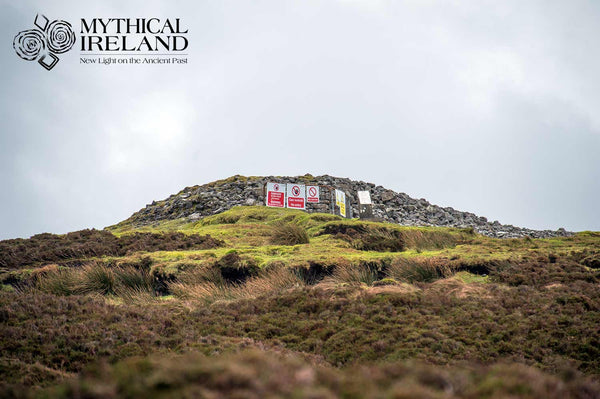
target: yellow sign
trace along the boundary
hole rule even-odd
[[[336,200],[336,204],[339,208],[340,210],[340,214],[342,217],[346,217],[346,203],[345,192],[336,189],[335,192]]]

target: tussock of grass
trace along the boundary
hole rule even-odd
[[[297,224],[293,223],[277,222],[272,228],[271,239],[271,243],[275,245],[290,245],[309,244],[309,238],[306,230],[302,227]]]
[[[449,277],[454,274],[454,272],[451,267],[435,259],[413,259],[395,258],[388,267],[386,272],[389,277],[399,281],[411,283],[422,282],[428,283],[443,278]]]
[[[149,305],[155,303],[159,301],[161,297],[154,294],[155,293],[146,289],[140,288],[130,288],[121,286],[117,286],[115,290],[118,299],[124,303],[130,304]]]
[[[359,285],[364,284],[370,286],[375,282],[379,280],[379,276],[380,272],[377,266],[372,264],[361,264],[357,265],[343,264],[336,267],[330,277],[324,278],[324,283],[345,284],[357,284]]]
[[[206,282],[193,284],[176,282],[169,285],[170,290],[175,297],[186,300],[194,300],[209,303],[219,300],[232,300],[237,298],[234,294],[235,287],[231,286],[227,286],[227,284],[217,284],[207,280]]]
[[[343,240],[349,242],[353,248],[364,251],[400,252],[404,250],[405,246],[401,233],[397,230],[390,228],[373,224],[365,223],[332,222],[325,224],[319,234],[331,234],[334,238]]]
[[[305,282],[292,270],[288,268],[276,267],[265,271],[258,276],[247,281],[244,286],[244,290],[249,293],[249,297],[257,297],[263,295],[280,292],[287,289],[303,287]]]
[[[80,283],[76,291],[81,294],[94,293],[98,293],[103,295],[114,294],[117,280],[115,273],[111,268],[96,264],[86,265],[83,269],[77,271],[81,276]]]
[[[72,270],[66,269],[56,269],[42,276],[40,276],[36,279],[35,284],[41,291],[56,295],[65,296],[74,294],[77,292],[79,284],[79,276],[75,274]]]
[[[116,278],[118,282],[123,288],[136,290],[149,291],[151,292],[153,288],[153,279],[151,275],[147,270],[130,267],[119,267],[115,269]]]
[[[222,285],[226,283],[219,269],[211,265],[196,267],[187,270],[179,275],[178,276],[177,280],[185,284],[200,284],[204,283],[209,282]]]
[[[434,228],[409,228],[401,230],[403,239],[407,248],[415,249],[420,251],[431,250],[437,250],[445,248],[451,248],[459,244],[466,244],[471,242],[476,236],[468,230],[458,229]]]
[[[255,298],[263,295],[276,293],[286,289],[297,288],[304,286],[302,279],[292,270],[287,268],[275,268],[271,270],[262,271],[260,275],[255,277],[251,278],[242,284],[230,284],[226,282],[218,275],[207,273],[199,273],[192,277],[184,277],[182,282],[177,282],[170,284],[170,289],[174,296],[186,300],[192,300],[210,303],[221,300],[231,300]]]
[[[61,268],[47,272],[40,276],[36,276],[34,286],[44,292],[60,296],[93,294],[108,295],[118,295],[124,298],[133,298],[145,293],[151,296],[155,296],[155,288],[153,282],[153,278],[147,270],[142,270],[131,267],[112,267],[93,262],[80,268]]]

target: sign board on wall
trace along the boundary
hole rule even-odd
[[[319,197],[320,193],[319,186],[306,186],[306,194],[307,202],[314,203],[319,203]]]
[[[369,191],[358,191],[359,205],[359,217],[362,219],[373,219],[373,208],[371,199]]]
[[[359,203],[364,205],[368,205],[373,203],[371,201],[370,192],[369,191],[358,191],[358,195]]]
[[[340,210],[340,214],[342,217],[346,217],[346,201],[345,192],[336,189],[335,191],[336,203]]]
[[[306,209],[306,186],[299,184],[287,184],[287,207],[297,209]]]
[[[281,207],[281,208],[285,207],[285,196],[286,184],[274,183],[267,183],[267,206],[272,207]]]

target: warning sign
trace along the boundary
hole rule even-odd
[[[371,200],[370,193],[369,191],[358,191],[358,193],[359,203],[363,205],[368,205],[372,204]]]
[[[308,186],[306,187],[307,193],[307,202],[312,203],[319,203],[319,186]]]
[[[346,201],[345,192],[336,189],[335,192],[336,202],[336,204],[339,208],[341,217],[346,217]]]
[[[287,184],[287,208],[303,209],[307,208],[306,207],[305,201],[306,195],[306,186],[299,184]]]
[[[281,207],[281,208],[285,207],[285,192],[286,184],[274,183],[267,183],[267,206],[272,207]]]

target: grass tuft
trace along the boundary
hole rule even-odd
[[[309,242],[308,232],[302,227],[297,224],[290,222],[287,223],[283,222],[278,222],[272,227],[271,238],[271,243],[275,245],[291,245],[308,244]]]
[[[387,273],[388,277],[399,281],[410,283],[421,282],[429,283],[442,278],[450,277],[454,274],[454,270],[447,264],[434,259],[411,259],[395,258],[390,264],[387,269]]]
[[[104,295],[115,294],[115,289],[118,281],[115,273],[111,268],[97,264],[92,264],[85,266],[82,270],[82,274],[79,287],[78,287],[77,292],[82,294],[93,293],[98,293]]]
[[[338,284],[365,284],[369,286],[373,285],[373,283],[379,280],[378,270],[369,264],[362,264],[356,265],[348,264],[344,264],[335,268],[331,276],[326,278],[323,282],[332,282]]]
[[[56,269],[56,270],[37,276],[34,286],[43,292],[59,296],[66,296],[75,294],[78,281],[76,274],[71,269]]]

